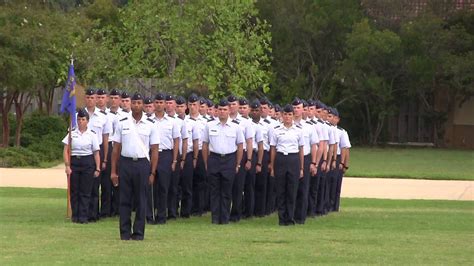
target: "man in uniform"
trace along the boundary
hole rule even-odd
[[[157,168],[157,183],[156,181],[153,189],[154,195],[150,195],[147,217],[147,221],[150,223],[165,224],[167,219],[168,193],[173,172],[177,166],[178,161],[177,160],[179,149],[179,140],[180,134],[179,127],[174,118],[167,115],[165,111],[165,93],[158,93],[155,97],[154,103],[155,109],[154,124],[158,129],[160,135],[159,162]],[[156,219],[154,222],[152,218],[154,213],[153,207],[157,208]],[[152,199],[155,202],[152,204]]]
[[[269,215],[274,212],[276,205],[276,198],[275,177],[271,175],[269,171],[269,175],[267,179],[266,194],[267,197],[265,207],[266,209],[264,214]],[[271,118],[270,113],[270,108],[271,104],[269,100],[265,98],[260,99],[261,109],[261,118],[265,124],[266,124],[270,131],[280,124],[279,122]]]
[[[251,161],[247,159],[245,164],[245,168],[246,172],[243,192],[244,194],[244,203],[243,218],[249,218],[254,216],[255,206],[255,193],[256,171],[256,164],[262,161],[263,157],[263,139],[261,126],[250,118],[250,107],[248,101],[244,98],[239,99],[239,113],[242,121],[246,120],[250,122],[248,126],[253,128],[252,143],[252,147],[253,149]],[[246,151],[244,157],[245,160],[246,154],[248,158],[247,152]],[[260,165],[261,168],[261,162]]]
[[[108,142],[109,136],[112,132],[112,124],[109,120],[105,111],[101,111],[100,109],[96,107],[96,91],[92,88],[86,90],[85,101],[86,105],[85,109],[89,115],[89,122],[88,127],[93,130],[98,138],[98,142],[100,146],[101,170],[106,169],[107,160],[108,156]],[[91,195],[91,199],[89,207],[89,222],[96,222],[99,218],[99,194],[100,178],[94,178],[92,190]]]
[[[111,166],[111,176],[114,187],[120,183],[120,234],[121,240],[143,240],[145,231],[146,201],[147,185],[154,183],[158,157],[159,136],[158,129],[154,124],[153,120],[146,117],[143,113],[143,98],[141,94],[135,93],[132,98],[132,112],[131,116],[127,116],[120,119],[112,139],[114,142],[114,147]],[[132,199],[135,205],[136,212],[132,230],[131,216],[132,208]]]
[[[107,144],[102,144],[108,146],[108,156],[101,161],[106,166],[102,170],[100,176],[99,176],[101,192],[100,201],[100,218],[103,218],[112,216],[112,183],[110,177],[110,164],[112,149],[112,142],[110,137]],[[108,121],[111,123],[112,132],[109,134],[112,135],[115,123],[115,115],[111,113],[107,108],[107,92],[103,89],[97,89],[96,96],[96,105],[99,110],[106,113]]]
[[[229,118],[229,104],[226,99],[222,99],[219,103],[219,119],[212,121],[206,125],[203,135],[203,144],[202,153],[203,159],[209,174],[211,193],[211,202],[212,224],[225,224],[229,223],[230,215],[232,188],[233,182],[236,174],[239,170],[243,152],[243,145],[244,139],[242,130],[235,121]]]
[[[189,218],[191,214],[193,190],[193,174],[196,167],[197,161],[199,154],[199,143],[201,131],[197,121],[193,118],[186,116],[186,100],[179,95],[176,100],[176,111],[178,119],[184,120],[188,138],[183,142],[181,153],[181,172],[180,177],[181,199],[180,217],[185,218]]]
[[[122,91],[121,96],[121,106],[120,104],[121,110],[119,111],[119,115],[124,116],[130,115],[131,113],[131,101],[130,96],[127,91]]]
[[[243,207],[242,203],[243,199],[243,193],[247,172],[251,169],[253,154],[253,139],[255,136],[255,131],[249,118],[243,118],[239,113],[239,109],[240,103],[235,95],[231,95],[227,98],[229,105],[229,117],[235,124],[239,125],[244,134],[245,142],[243,146],[244,154],[241,162],[239,171],[234,179],[234,182],[232,190],[232,205],[230,221],[237,222],[241,220]],[[248,107],[248,101],[243,98],[242,103]]]
[[[180,133],[179,135],[178,154],[179,161],[176,165],[172,175],[168,196],[168,219],[177,219],[177,209],[179,204],[178,199],[179,184],[180,180],[180,176],[182,161],[186,158],[183,158],[183,150],[187,150],[188,140],[188,134],[184,120],[184,116],[182,119],[177,115],[176,110],[177,102],[174,96],[170,94],[165,96],[166,104],[166,112],[169,117],[173,117],[176,124]],[[183,99],[180,99],[180,104],[183,105],[184,103]]]
[[[147,117],[152,117],[155,111],[153,101],[151,97],[146,97],[144,100],[144,111]]]
[[[107,115],[112,123],[112,131],[115,132],[119,119],[121,110],[120,106],[121,102],[121,98],[120,93],[117,89],[112,89],[109,94],[110,107],[107,111]],[[115,216],[119,214],[119,209],[120,197],[119,186],[112,186],[111,205],[111,216]],[[109,139],[109,154],[112,154],[113,150],[113,143],[111,139]],[[111,158],[108,159],[109,169],[110,169]]]
[[[317,101],[312,101],[311,99],[308,109],[308,118],[311,123],[313,123],[314,129],[317,133],[319,138],[317,157],[318,168],[317,174],[311,177],[308,204],[308,216],[314,218],[316,215],[317,210],[318,198],[320,196],[318,192],[319,188],[319,184],[322,176],[326,170],[327,162],[327,155],[328,157],[327,149],[329,137],[328,129],[324,122],[316,116],[316,110],[320,103]]]
[[[192,205],[192,215],[200,216],[204,213],[204,209],[206,205],[206,183],[207,175],[201,151],[197,158],[192,159],[196,161],[195,164],[196,164],[193,175],[193,189],[192,198],[193,196]],[[188,99],[189,118],[196,122],[196,126],[199,132],[199,135],[202,136],[206,125],[208,121],[199,113],[200,105],[200,101],[199,97],[195,94],[191,94]],[[199,151],[203,150],[202,149],[202,138],[198,141]]]
[[[258,152],[257,161],[255,165],[256,178],[255,183],[255,200],[254,215],[258,217],[263,217],[266,213],[267,189],[268,178],[269,174],[268,170],[269,158],[269,153],[270,147],[269,136],[270,124],[265,122],[261,117],[260,103],[257,99],[250,104],[251,110],[250,116],[252,117],[252,122],[260,129],[262,138],[262,142],[258,144]]]
[[[312,123],[308,121],[303,121],[304,101],[296,97],[292,103],[294,111],[294,124],[301,127],[303,132],[304,146],[303,148],[304,152],[304,175],[302,179],[299,178],[296,202],[295,213],[295,222],[299,224],[304,224],[306,219],[308,206],[308,201],[310,178],[316,174],[318,162],[320,158],[317,158],[317,145],[319,142],[319,137],[316,132]]]

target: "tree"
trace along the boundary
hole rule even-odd
[[[346,51],[348,57],[343,60],[340,63],[337,75],[343,89],[343,94],[350,95],[351,101],[357,103],[362,110],[363,117],[363,122],[367,131],[369,144],[376,145],[380,135],[384,126],[387,116],[395,111],[396,104],[395,97],[400,88],[396,86],[403,73],[401,69],[401,41],[398,35],[393,32],[387,30],[379,31],[369,24],[368,20],[364,19],[359,23],[355,24],[352,32],[348,35]]]
[[[407,76],[405,84],[409,94],[418,98],[426,111],[428,117],[434,125],[433,138],[437,144],[442,137],[443,126],[448,114],[457,104],[461,104],[474,94],[474,75],[472,71],[474,67],[474,40],[473,29],[474,16],[468,12],[461,11],[450,20],[438,17],[429,12],[419,17],[415,20],[402,25],[401,35],[404,52],[406,57],[405,65]],[[444,101],[442,105],[436,103],[435,99],[437,95],[443,97]]]
[[[257,2],[263,19],[268,20],[271,25],[273,58],[272,67],[274,73],[272,95],[275,100],[289,101],[295,96],[312,98],[311,97],[322,98],[326,97],[333,80],[338,61],[345,58],[345,42],[348,34],[351,30],[354,23],[362,19],[362,11],[359,1],[353,0],[318,0],[314,1],[286,0],[266,0]]]
[[[15,145],[19,146],[24,112],[34,99],[39,99],[40,109],[45,105],[46,110],[50,111],[53,89],[62,83],[72,48],[81,35],[81,28],[76,25],[77,21],[75,14],[66,14],[57,9],[50,8],[48,3],[39,3],[35,1],[20,2],[7,3],[0,6],[0,19],[1,23],[0,34],[0,86],[2,119],[3,123],[3,146],[8,146],[9,138],[9,127],[7,115],[13,104],[14,105],[17,124],[15,136]]]
[[[268,83],[269,78],[270,46],[270,35],[267,30],[268,25],[257,17],[257,11],[252,1],[228,1],[212,3],[205,1],[132,1],[120,11],[120,25],[112,25],[99,30],[95,36],[95,41],[102,43],[102,57],[91,58],[93,66],[84,77],[91,82],[102,82],[102,84],[123,84],[128,80],[139,81],[145,79],[151,80],[153,85],[161,89],[178,93],[189,89],[199,90],[213,98],[217,98],[229,92],[242,95]]]

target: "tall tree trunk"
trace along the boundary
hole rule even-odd
[[[15,108],[16,112],[16,117],[17,125],[15,133],[15,146],[19,147],[21,143],[21,135],[23,123],[24,114],[27,108],[30,104],[32,98],[30,94],[25,92],[24,92],[17,94],[17,95],[14,99]]]
[[[1,90],[0,93],[0,107],[2,115],[2,126],[3,132],[2,143],[2,147],[8,147],[9,145],[10,131],[10,127],[8,118],[8,114],[13,102],[13,95],[5,90]]]

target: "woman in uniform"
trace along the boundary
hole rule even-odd
[[[71,139],[68,135],[61,141],[65,144],[63,154],[65,165],[65,170],[66,174],[70,175],[70,197],[72,212],[72,223],[88,223],[88,210],[94,178],[98,178],[100,171],[100,167],[99,144],[95,132],[88,128],[89,117],[88,112],[82,109],[77,112],[77,127],[71,133]]]
[[[275,127],[270,133],[270,162],[269,169],[271,173],[276,179],[277,205],[279,220],[279,225],[287,226],[295,224],[294,216],[298,185],[299,179],[303,178],[304,148],[304,141],[303,132],[301,126],[293,124],[293,106],[287,104],[283,109],[282,115],[283,123]]]

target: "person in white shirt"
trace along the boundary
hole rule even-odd
[[[160,135],[159,158],[157,169],[157,180],[153,188],[154,196],[150,193],[147,217],[147,222],[151,224],[165,224],[167,220],[168,198],[168,194],[173,173],[178,165],[179,142],[180,132],[179,124],[176,122],[176,118],[167,115],[165,111],[165,101],[166,95],[163,93],[158,93],[154,98],[155,113],[153,119]],[[157,209],[155,221],[153,219],[154,213],[153,206]],[[155,202],[152,204],[152,199]]]
[[[77,127],[71,131],[71,139],[67,134],[62,141],[64,145],[64,149],[63,154],[66,174],[70,175],[70,200],[72,212],[72,223],[88,223],[89,213],[88,213],[93,181],[98,178],[100,171],[99,143],[95,132],[88,127],[89,117],[88,113],[83,109],[78,111],[77,116]]]
[[[179,163],[175,166],[170,183],[168,195],[168,219],[176,219],[178,215],[177,211],[178,207],[178,192],[180,180],[180,174],[182,170],[183,160],[183,150],[187,150],[188,141],[188,133],[184,119],[179,117],[176,112],[177,100],[172,94],[168,94],[165,96],[166,104],[166,112],[169,117],[173,117],[174,121],[178,128],[179,133],[178,156],[177,158]],[[185,104],[184,98],[180,97],[180,103],[181,105]]]
[[[270,142],[271,147],[270,156],[270,167],[271,175],[275,176],[276,182],[277,193],[279,225],[286,226],[295,224],[294,217],[298,184],[298,180],[304,178],[304,140],[302,127],[293,123],[293,106],[287,104],[283,109],[283,123],[275,128],[271,131]]]
[[[196,165],[194,171],[193,176],[192,211],[191,215],[200,216],[204,213],[205,209],[208,204],[208,197],[206,196],[208,189],[207,179],[207,175],[202,155],[202,152],[199,153],[197,158],[192,159],[197,161],[192,163]],[[189,118],[196,122],[196,126],[200,133],[201,138],[198,143],[199,151],[201,151],[203,143],[202,136],[206,125],[208,120],[203,117],[199,112],[200,106],[200,97],[193,93],[188,98]]]
[[[108,142],[109,136],[112,132],[112,122],[108,118],[106,112],[96,107],[97,97],[97,93],[95,89],[90,88],[85,91],[85,109],[89,115],[89,123],[88,127],[95,131],[97,134],[98,142],[100,146],[101,170],[106,170],[107,161],[108,155]],[[101,182],[100,178],[94,179],[93,184],[89,209],[89,221],[92,222],[99,220],[100,211],[99,208],[99,187]],[[101,89],[101,94],[103,91]]]
[[[292,104],[294,111],[294,124],[302,128],[304,141],[304,177],[299,180],[296,202],[295,213],[295,222],[299,224],[304,224],[307,216],[309,191],[310,185],[310,180],[312,176],[316,175],[318,164],[317,152],[318,150],[317,146],[319,143],[319,137],[316,132],[312,123],[303,119],[305,101],[298,98],[295,98]]]
[[[205,127],[202,138],[203,142],[202,154],[205,166],[208,172],[211,191],[211,204],[212,224],[229,224],[231,203],[232,187],[235,176],[239,170],[243,154],[243,146],[244,138],[242,130],[235,121],[229,118],[229,103],[226,99],[222,99],[219,103],[219,119],[209,122]]]
[[[269,175],[267,179],[266,192],[267,197],[265,207],[266,209],[264,214],[269,215],[275,211],[276,207],[276,195],[275,176]],[[271,102],[265,98],[260,99],[261,109],[261,120],[270,128],[270,132],[277,126],[281,123],[275,120],[269,115],[270,111]],[[270,170],[269,173],[270,175]]]
[[[201,136],[201,129],[199,126],[197,121],[193,118],[186,116],[186,110],[187,108],[186,101],[183,97],[179,96],[176,99],[176,111],[178,119],[180,119],[184,121],[187,132],[188,138],[183,142],[181,154],[181,166],[180,180],[181,194],[180,217],[185,218],[190,218],[191,213],[193,194],[193,174],[197,164],[197,159],[199,155],[199,143]]]
[[[131,99],[131,108],[132,112],[131,116],[127,116],[120,119],[112,139],[114,143],[111,166],[111,178],[114,186],[120,185],[120,238],[123,240],[143,240],[145,231],[145,223],[147,208],[147,187],[155,182],[155,178],[158,161],[158,152],[160,140],[160,135],[154,121],[143,114],[143,96],[136,92]],[[132,208],[132,200],[135,207],[135,219],[132,226],[131,218]]]

